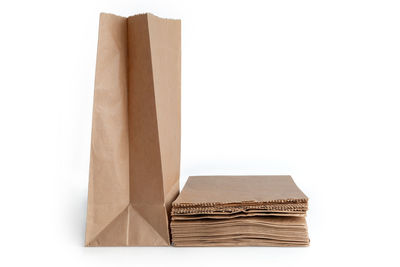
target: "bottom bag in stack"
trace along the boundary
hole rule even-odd
[[[171,228],[172,242],[174,246],[309,246],[309,240],[307,226],[305,218],[308,207],[308,198],[295,184],[290,176],[194,176],[189,178],[181,193],[173,203],[171,215]]]

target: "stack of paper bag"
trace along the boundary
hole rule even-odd
[[[181,193],[172,205],[172,218],[171,225],[172,243],[176,246],[305,246],[310,245],[305,217],[308,206],[308,198],[296,185],[290,176],[196,176],[189,178]]]

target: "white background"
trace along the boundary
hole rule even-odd
[[[400,105],[400,3],[396,1],[296,1],[123,1],[1,1],[0,9],[0,266],[39,264],[43,266],[210,266],[247,266],[251,264],[266,266],[331,266],[355,264],[399,265],[399,252]],[[149,11],[159,16],[182,19],[182,141],[181,188],[189,175],[210,174],[290,174],[310,199],[308,219],[311,243],[309,248],[84,248],[92,107],[99,13],[103,11],[126,16]]]

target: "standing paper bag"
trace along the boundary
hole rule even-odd
[[[162,19],[150,14],[144,14],[126,18],[108,14],[101,14],[100,18],[93,115],[86,239],[86,246],[166,246],[170,244],[168,216],[172,203],[179,191],[180,151],[180,87],[181,59],[180,20]]]

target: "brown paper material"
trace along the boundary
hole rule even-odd
[[[308,232],[305,217],[308,206],[308,198],[296,185],[290,176],[198,176],[189,178],[181,193],[173,203],[171,227],[172,241],[175,246],[305,246],[309,244]]]
[[[191,176],[186,183],[184,189],[179,196],[173,203],[174,207],[182,206],[186,207],[191,206],[214,206],[214,204],[224,204],[245,203],[249,204],[254,203],[260,204],[265,203],[307,203],[307,196],[298,188],[291,177],[286,175],[278,175],[276,176]]]
[[[179,189],[180,154],[180,85],[181,59],[180,20],[160,19],[150,14],[143,14],[127,18],[101,13],[100,17],[93,116],[86,240],[86,246],[165,246],[170,244],[168,216],[172,201],[178,195]]]

